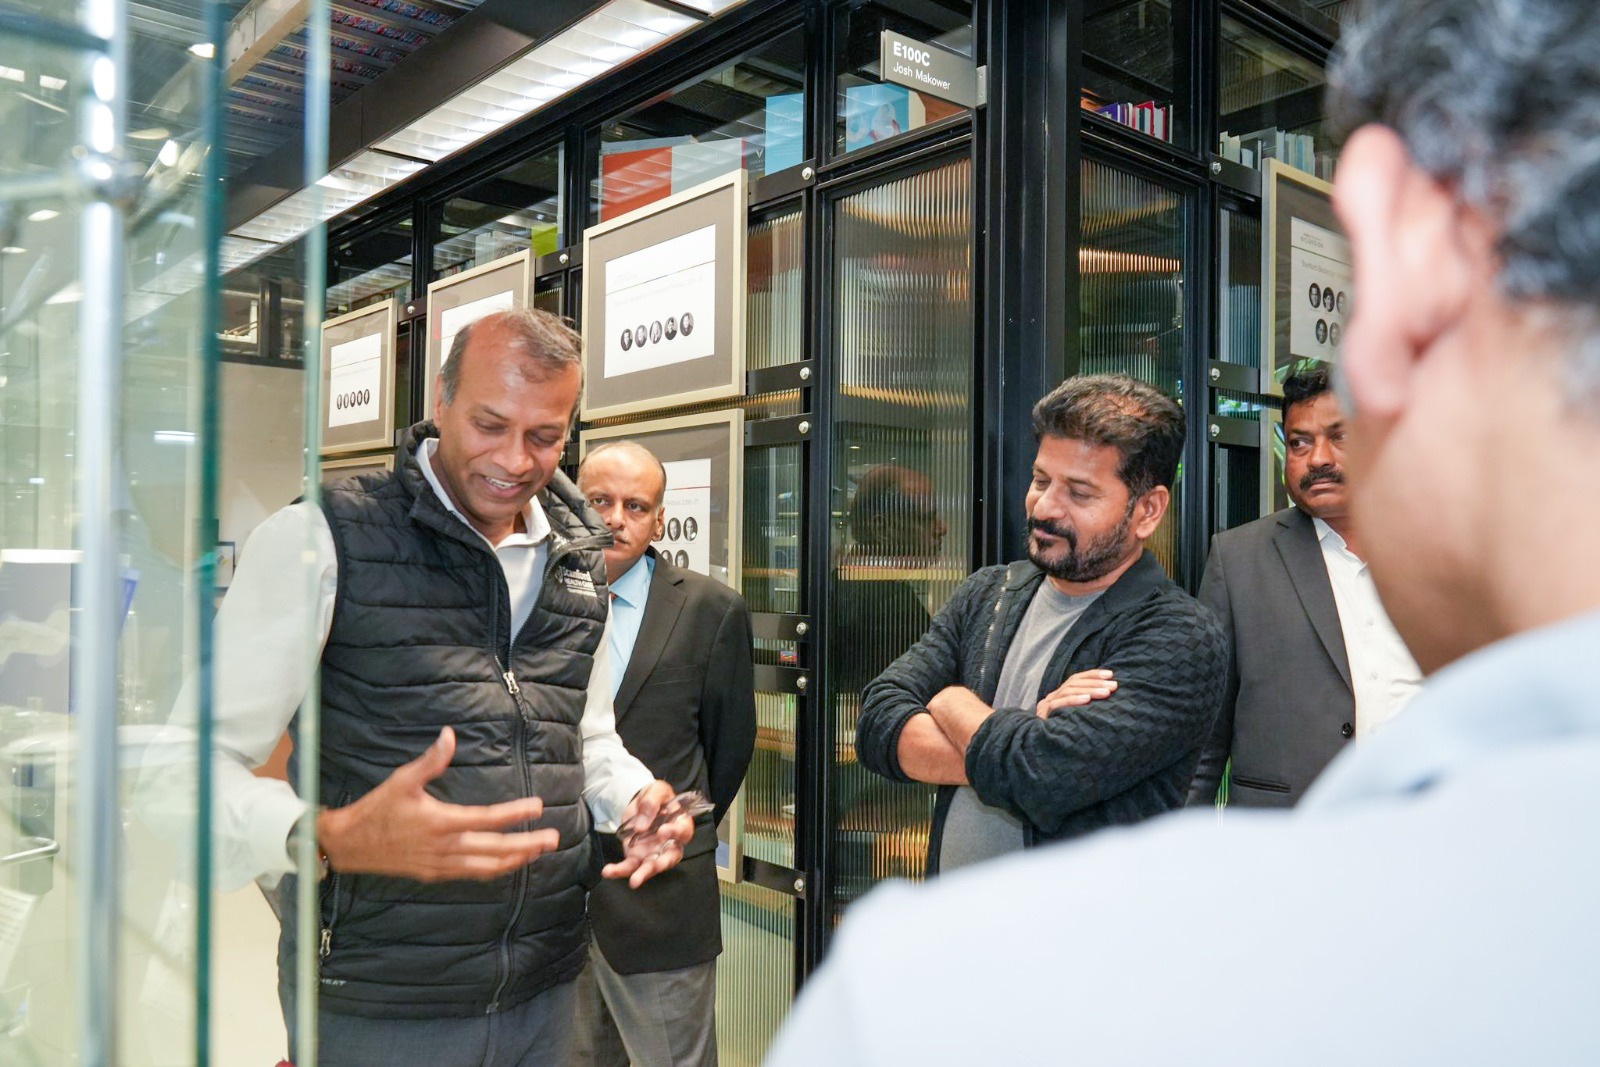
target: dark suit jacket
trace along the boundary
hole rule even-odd
[[[719,582],[677,567],[657,555],[644,615],[615,703],[618,733],[629,750],[676,790],[699,789],[716,805],[713,816],[703,817],[681,863],[634,890],[623,881],[605,881],[590,892],[589,913],[594,936],[608,963],[620,974],[643,973],[683,968],[712,960],[721,952],[718,882],[715,871],[716,825],[735,798],[751,757],[756,733],[750,618],[742,597]],[[615,835],[600,835],[607,862],[622,858]]]
[[[1341,624],[1313,522],[1304,512],[1291,508],[1214,536],[1199,596],[1221,623],[1229,641],[1229,682],[1225,702],[1190,789],[1188,804],[1213,803],[1225,764],[1232,755],[1230,805],[1287,807],[1293,804],[1354,734],[1355,706]]]

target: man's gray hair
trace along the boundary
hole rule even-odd
[[[452,404],[459,382],[463,356],[475,327],[491,321],[506,334],[506,346],[533,363],[540,378],[559,373],[571,366],[581,366],[581,337],[563,317],[542,310],[523,308],[492,313],[463,327],[455,336],[447,359],[440,372],[442,398],[445,405]]]
[[[1397,131],[1416,164],[1437,180],[1454,185],[1460,200],[1499,223],[1499,286],[1508,297],[1554,304],[1566,309],[1576,345],[1570,367],[1579,386],[1592,397],[1600,393],[1600,7],[1592,0],[1366,0],[1356,21],[1347,26],[1330,69],[1328,108],[1337,137],[1343,138],[1363,124],[1378,123]]]

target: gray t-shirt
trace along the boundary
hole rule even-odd
[[[1055,651],[1068,632],[1101,593],[1073,597],[1062,593],[1046,578],[1036,592],[1006,654],[993,705],[996,709],[1036,707],[1045,670]],[[1022,822],[1013,813],[984,803],[970,787],[959,787],[946,814],[940,849],[940,871],[947,871],[1020,850],[1024,843]]]

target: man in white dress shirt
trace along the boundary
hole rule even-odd
[[[292,870],[297,833],[313,832],[326,865],[321,890],[319,1043],[323,1063],[512,1064],[562,1062],[570,1045],[574,979],[587,958],[583,897],[602,866],[589,830],[648,824],[674,792],[626,751],[615,731],[606,635],[609,617],[603,550],[611,539],[558,468],[581,386],[578,336],[557,318],[535,310],[491,314],[458,333],[436,389],[435,421],[411,428],[393,473],[365,475],[327,488],[320,509],[298,503],[270,517],[252,536],[219,617],[216,705],[218,882],[224,889]],[[315,649],[320,649],[320,808],[312,813],[287,784],[250,774],[270,753],[312,685]],[[640,833],[604,875],[637,885],[677,863],[694,825],[679,815],[653,833]],[[280,988],[292,1033],[295,923],[286,911],[280,946]],[[281,899],[295,899],[289,874]]]
[[[1294,506],[1215,536],[1199,596],[1221,623],[1229,642],[1229,689],[1190,788],[1188,804],[1212,804],[1231,756],[1227,802],[1231,806],[1291,806],[1346,744],[1370,735],[1398,714],[1420,683],[1420,670],[1384,613],[1350,513],[1345,467],[1348,430],[1325,365],[1292,375],[1284,384],[1285,486]]]
[[[1429,677],[1403,716],[1339,757],[1293,811],[1238,811],[1225,820],[1190,811],[947,876],[924,888],[890,887],[870,894],[845,920],[829,961],[807,985],[767,1065],[1122,1064],[1592,1065],[1600,1062],[1600,907],[1600,695],[1593,666],[1600,639],[1600,81],[1600,23],[1592,0],[1374,0],[1344,32],[1329,83],[1334,126],[1349,132],[1337,171],[1335,206],[1353,244],[1356,300],[1341,367],[1352,428],[1350,486],[1363,552],[1396,627]]]

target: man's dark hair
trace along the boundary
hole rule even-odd
[[[1600,396],[1600,61],[1600,14],[1593,0],[1366,0],[1357,19],[1348,21],[1329,69],[1327,106],[1332,129],[1339,138],[1370,122],[1387,126],[1400,135],[1415,164],[1498,225],[1499,288],[1511,298],[1565,308],[1576,342],[1567,366],[1575,395]]]
[[[1070,378],[1036,403],[1031,416],[1036,440],[1051,436],[1117,448],[1121,457],[1118,474],[1135,500],[1159,485],[1170,488],[1174,482],[1184,443],[1185,421],[1181,406],[1154,387],[1125,375],[1101,374]]]
[[[448,358],[439,373],[443,403],[448,406],[453,402],[460,378],[462,358],[475,327],[491,320],[508,334],[507,346],[528,360],[539,379],[559,373],[569,366],[581,366],[581,337],[562,317],[541,310],[524,308],[493,313],[465,326],[455,335]]]
[[[909,514],[915,508],[929,506],[913,500],[907,489],[907,485],[926,478],[923,474],[906,467],[883,463],[865,472],[856,484],[855,492],[847,512],[847,519],[852,536],[860,545],[875,546],[879,538],[879,531],[874,524],[875,520]]]
[[[1283,411],[1286,415],[1294,405],[1312,401],[1321,396],[1332,391],[1331,375],[1326,365],[1321,365],[1300,371],[1288,377],[1283,384]]]

